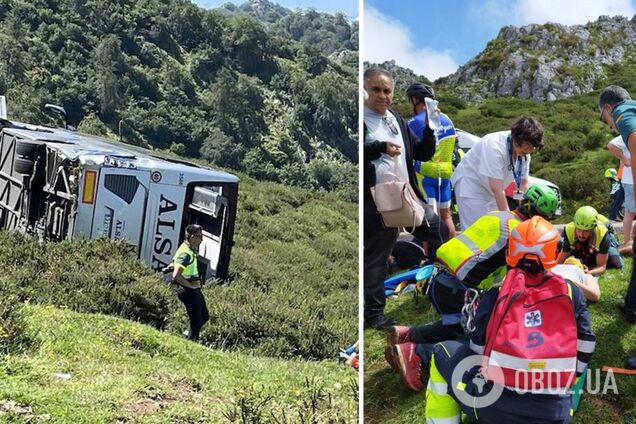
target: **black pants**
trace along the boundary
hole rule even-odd
[[[371,199],[365,199],[364,210],[364,268],[363,272],[364,290],[364,318],[366,322],[372,322],[383,314],[386,301],[384,283],[387,273],[387,260],[398,237],[398,228],[384,228],[381,217]]]
[[[631,276],[630,281],[624,301],[625,301],[625,305],[626,309],[630,312],[636,312],[636,264],[634,264],[632,268]],[[634,243],[632,249],[633,257],[636,258],[636,243]]]
[[[445,379],[448,385],[447,393],[452,396],[466,415],[472,420],[480,424],[506,423],[517,424],[566,424],[570,422],[569,412],[571,404],[571,396],[543,395],[535,395],[528,393],[521,395],[506,389],[496,401],[490,405],[474,409],[472,405],[468,405],[462,402],[452,388],[457,386],[452,384],[453,373],[463,360],[476,354],[466,344],[458,341],[446,341],[435,345],[433,349],[436,368]],[[492,390],[493,385],[487,382],[481,387],[476,384],[480,379],[475,372],[481,367],[474,366],[460,374],[465,385],[464,391],[477,400],[481,397],[486,395]],[[459,370],[462,371],[464,362]]]
[[[184,288],[184,291],[178,294],[179,300],[185,305],[190,323],[190,330],[188,338],[191,340],[198,340],[201,328],[209,319],[209,315],[204,296],[200,288],[196,289]]]
[[[449,240],[449,229],[445,222],[441,220],[431,207],[424,207],[426,218],[420,226],[415,228],[413,232],[413,235],[422,241],[428,241],[428,248],[427,255],[433,261],[436,257],[436,251],[442,244]],[[406,229],[410,231],[412,229]]]

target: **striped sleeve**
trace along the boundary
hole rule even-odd
[[[591,324],[586,302],[582,292],[580,288],[574,284],[569,283],[572,288],[572,298],[574,306],[577,325],[577,377],[581,375],[584,371],[586,366],[590,363],[595,347],[596,337],[592,331]]]

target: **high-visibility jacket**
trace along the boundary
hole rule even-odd
[[[592,233],[592,240],[589,241],[590,245],[593,245],[598,251],[602,241],[608,231],[607,225],[599,220],[597,224]],[[575,226],[574,222],[572,222],[565,225],[565,234],[569,243],[573,250],[576,243]]]
[[[416,173],[418,174],[418,185],[421,185],[421,176],[436,178],[450,178],[453,172],[452,161],[454,149],[457,138],[455,129],[453,124],[449,117],[440,112],[440,127],[435,134],[437,144],[433,158],[425,162],[416,161],[414,165]]]
[[[506,272],[501,273],[501,268],[505,266],[505,251],[511,231],[521,222],[521,218],[513,212],[501,211],[495,211],[484,215],[460,234],[444,243],[437,251],[437,260],[448,269],[450,273],[466,284],[473,286],[480,285],[485,288],[501,282]]]
[[[173,259],[173,263],[175,267],[183,268],[182,275],[187,281],[195,280],[199,280],[198,262],[197,260],[198,254],[192,250],[190,246],[185,242],[180,245],[175,254]],[[181,263],[176,259],[181,258],[179,257],[186,253],[189,258],[189,262],[185,265]]]

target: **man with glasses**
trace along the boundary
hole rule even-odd
[[[636,150],[636,101],[632,100],[629,92],[620,86],[610,85],[601,92],[598,103],[601,121],[619,133],[630,152],[632,157],[636,157],[634,153]],[[631,323],[636,323],[636,266],[632,268],[631,278],[624,301],[619,306],[626,320]],[[627,359],[625,366],[630,369],[636,369],[636,355]],[[632,247],[636,249],[636,242]],[[634,189],[636,195],[636,183]],[[635,225],[632,229],[636,229]]]
[[[515,187],[514,199],[518,201],[522,199],[529,185],[528,179],[531,154],[544,146],[543,133],[543,126],[534,117],[523,117],[517,118],[510,130],[488,134],[478,141],[474,146],[464,157],[455,170],[451,178],[451,182],[454,188],[460,217],[461,229],[467,228],[482,216],[491,211],[509,211],[508,201],[504,189],[514,181]]]
[[[364,281],[364,317],[366,326],[378,329],[386,329],[395,323],[384,315],[385,298],[384,281],[387,271],[387,260],[398,237],[398,229],[385,227],[371,195],[371,187],[391,173],[396,175],[399,180],[409,182],[422,202],[413,168],[413,159],[424,161],[431,159],[435,151],[435,138],[432,130],[425,131],[421,142],[409,128],[404,118],[397,113],[389,110],[394,95],[394,81],[390,73],[383,69],[375,67],[366,70],[363,77],[365,93],[364,116],[364,267],[363,275]]]
[[[198,269],[198,253],[199,247],[203,239],[202,227],[200,225],[192,224],[186,227],[185,233],[186,239],[176,252],[173,262],[174,266],[173,277],[173,287],[178,296],[179,300],[185,305],[190,324],[190,328],[183,333],[189,339],[194,341],[198,340],[201,328],[209,319],[209,314],[201,288],[201,280]]]

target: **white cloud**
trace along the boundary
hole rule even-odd
[[[400,66],[412,69],[416,74],[423,75],[432,80],[448,75],[457,70],[458,65],[448,50],[440,51],[425,47],[417,46],[409,31],[401,22],[383,15],[373,7],[365,7],[364,11],[363,50],[363,57],[365,61],[377,63],[393,60]]]
[[[583,24],[597,19],[602,15],[614,16],[619,15],[631,18],[636,12],[630,0],[514,0],[510,1],[502,0],[488,0],[477,3],[471,1],[470,14],[476,26],[486,23],[492,28],[498,28],[505,25],[514,25],[518,26],[532,23],[537,24],[552,22],[567,25]]]
[[[595,20],[602,15],[607,15],[611,16],[620,15],[627,16],[631,18],[635,13],[630,0],[578,0],[574,1],[562,0],[518,0],[516,10],[519,16],[524,23],[536,23],[555,22],[567,25],[582,24]]]

